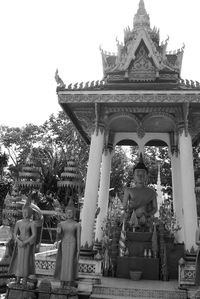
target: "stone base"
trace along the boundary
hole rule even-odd
[[[154,258],[134,257],[118,257],[117,262],[117,270],[116,277],[121,278],[130,278],[130,276],[129,272],[132,271],[141,271],[142,273],[142,277],[140,278],[147,280],[159,280],[159,260],[158,258]]]
[[[14,285],[13,283],[13,286],[7,286],[7,294],[6,298],[11,299],[22,299],[26,298],[35,299],[37,297],[35,292],[33,290],[29,290],[21,285]]]
[[[76,288],[72,287],[66,287],[64,288],[59,288],[53,289],[51,299],[64,299],[68,298],[73,299],[78,299],[78,294],[77,296],[78,290]]]
[[[101,282],[102,270],[102,262],[101,260],[87,259],[80,259],[79,261],[79,265],[78,284],[78,291],[81,292],[87,293],[91,293],[93,288],[93,285],[98,284]]]
[[[196,268],[195,261],[186,261],[185,264],[181,265],[178,266],[179,274],[179,280],[178,278],[179,283],[179,287],[183,287],[194,286],[195,284]]]
[[[7,286],[7,294],[6,298],[9,299],[37,299],[35,298],[42,299],[78,299],[78,289],[74,287],[67,286],[63,288],[56,288],[52,289],[46,288],[48,289],[40,288],[41,287],[34,289],[29,289],[22,284],[10,283]],[[49,280],[49,285],[51,285],[50,281]]]
[[[90,276],[86,277],[86,276],[83,278],[79,278],[78,283],[78,292],[85,293],[92,293],[93,286],[96,285],[97,285],[101,283],[101,279],[100,278],[88,277]]]

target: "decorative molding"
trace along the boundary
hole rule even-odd
[[[184,261],[184,263],[183,264],[179,264],[178,267],[179,276],[178,278],[179,286],[185,285],[183,286],[190,286],[195,285],[196,269],[195,260],[194,262],[188,261]]]
[[[139,51],[137,55],[136,54],[136,59],[130,64],[129,71],[129,79],[134,81],[147,80],[153,81],[156,79],[156,75],[157,71],[155,67],[152,62],[148,56],[146,51],[144,48],[144,46],[142,46]]]
[[[143,126],[141,125],[137,128],[137,132],[138,138],[142,139],[145,135],[145,130]]]
[[[88,135],[89,137],[95,130],[95,125],[94,108],[92,113],[92,111],[90,111],[87,113],[84,111],[83,113],[82,111],[76,112],[75,113],[77,117],[77,118],[81,124],[82,127]]]
[[[116,106],[110,107],[105,107],[105,113],[107,114],[111,113],[124,112],[143,114],[154,112],[156,113],[159,112],[163,112],[170,113],[177,116],[180,115],[182,115],[182,110],[181,106],[169,106],[171,105],[163,106],[158,106],[160,105],[154,106],[150,106],[147,104],[148,105],[138,106],[128,106],[114,107]]]
[[[116,90],[114,94],[110,90],[110,93],[104,93],[94,94],[90,93],[86,94],[64,93],[59,94],[59,104],[70,103],[120,103],[118,102],[125,103],[200,103],[200,92],[196,93],[166,93],[150,93],[152,92],[146,93],[130,93],[132,92],[124,93],[119,93]]]
[[[177,128],[177,123],[175,117],[174,118],[171,114],[164,112],[160,111],[156,113],[154,112],[147,114],[142,120],[142,124],[144,124],[144,122],[148,119],[152,118],[153,117],[160,117],[158,116],[164,117],[170,119],[170,120],[173,124],[174,126],[174,130],[178,129]]]
[[[89,275],[100,276],[102,275],[102,261],[93,260],[89,260],[79,259],[79,263],[78,276],[80,277]],[[56,255],[54,255],[50,257],[51,258],[47,257],[43,258],[38,256],[37,258],[36,256],[35,264],[36,274],[42,275],[53,276],[54,274],[56,262]]]
[[[108,118],[107,123],[107,125],[110,126],[110,125],[112,122],[112,121],[122,117],[125,117],[130,119],[135,122],[138,127],[142,126],[141,125],[141,122],[140,121],[135,115],[128,112],[118,112],[113,114]]]

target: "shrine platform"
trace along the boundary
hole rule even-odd
[[[164,299],[184,299],[189,298],[191,299],[200,298],[200,297],[196,297],[198,288],[193,286],[190,290],[183,289],[179,289],[177,280],[163,281],[147,280],[143,280],[135,281],[128,279],[117,278],[105,277],[101,277],[101,285],[93,285],[93,291],[90,298],[93,299],[97,298],[100,299],[126,299],[130,298],[139,299],[151,299],[155,298]]]
[[[151,299],[155,298],[160,299],[200,299],[200,291],[197,287],[193,287],[187,290],[185,289],[179,289],[178,285],[178,281],[174,280],[163,282],[165,281],[145,280],[133,281],[129,279],[116,278],[108,277],[101,277],[101,284],[95,285],[94,284],[92,294],[84,294],[79,293],[78,296],[79,299],[132,299]],[[59,287],[59,282],[52,279],[52,277],[48,277],[51,282],[53,287]],[[5,299],[5,293],[0,295],[0,299]]]

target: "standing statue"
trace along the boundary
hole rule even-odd
[[[32,208],[30,206],[24,205],[22,211],[23,219],[17,221],[15,225],[14,232],[15,245],[11,260],[11,261],[8,273],[16,275],[16,283],[19,284],[22,277],[25,285],[30,274],[35,274],[35,268],[34,259],[36,234],[36,230],[34,222],[31,219],[33,212]]]
[[[70,286],[75,286],[75,281],[77,277],[78,271],[78,263],[80,251],[80,241],[81,227],[79,223],[74,220],[75,214],[75,208],[69,204],[66,208],[65,213],[66,211],[66,220],[58,224],[57,231],[57,236],[61,241],[58,246],[58,251],[56,261],[56,265],[55,270],[54,277],[60,280],[62,289],[65,285]]]
[[[131,188],[126,188],[124,192],[123,204],[126,214],[126,230],[139,231],[147,231],[151,230],[153,225],[152,220],[153,215],[157,212],[157,195],[156,191],[151,188],[146,186],[147,181],[148,177],[148,170],[143,161],[142,154],[140,154],[140,158],[139,163],[135,166],[133,170],[135,185],[135,187]]]

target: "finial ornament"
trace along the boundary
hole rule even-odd
[[[148,27],[149,29],[150,25],[150,20],[149,16],[146,11],[144,1],[142,0],[140,0],[139,5],[139,7],[136,14],[134,18],[134,20],[133,24],[135,29],[141,27]]]
[[[59,88],[65,88],[66,86],[63,81],[60,77],[58,73],[58,69],[56,69],[55,75],[55,79],[57,84]]]
[[[142,0],[140,0],[139,4],[139,8],[145,8],[144,1]]]

